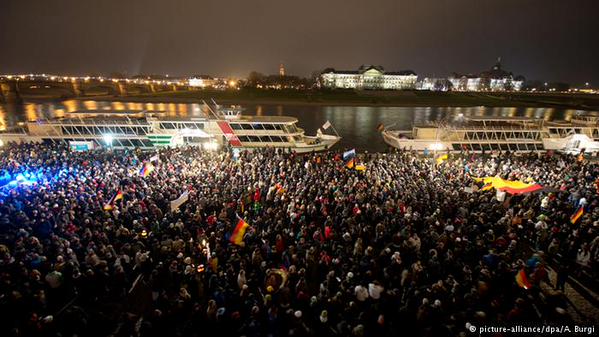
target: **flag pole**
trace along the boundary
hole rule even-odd
[[[329,122],[331,126],[331,127],[334,131],[338,138],[339,136],[339,135],[333,124]]]

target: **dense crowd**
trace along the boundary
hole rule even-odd
[[[540,284],[561,289],[568,277],[582,271],[596,272],[599,253],[597,198],[599,165],[573,157],[541,154],[483,156],[463,153],[452,155],[445,162],[406,151],[359,155],[366,171],[349,170],[338,152],[297,155],[271,149],[235,154],[226,151],[208,152],[195,148],[162,149],[157,152],[102,150],[75,153],[60,145],[7,144],[0,149],[0,176],[9,178],[0,191],[0,307],[2,311],[1,336],[357,336],[451,336],[468,334],[468,327],[483,322],[570,321],[563,296],[542,294]],[[510,196],[499,202],[495,191],[482,191],[472,178],[486,175],[542,184],[544,192]],[[240,246],[229,241],[240,218],[249,224]],[[559,264],[557,282],[549,283],[547,262]],[[515,274],[524,269],[531,286],[524,287],[515,280]],[[171,210],[171,202],[187,191],[189,198],[180,207]],[[139,174],[140,167],[151,161],[155,169],[146,176]],[[585,214],[572,225],[570,217],[582,206]],[[113,198],[120,190],[123,199]]]

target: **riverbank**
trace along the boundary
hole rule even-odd
[[[498,107],[555,107],[585,110],[599,110],[599,95],[585,94],[539,93],[482,93],[448,92],[410,91],[360,91],[346,90],[324,91],[270,90],[245,89],[224,91],[210,90],[176,91],[137,94],[125,96],[101,95],[78,97],[72,98],[82,100],[139,102],[200,103],[204,100],[214,99],[222,104],[261,104],[280,105],[285,104],[327,106],[382,106],[415,107],[425,106],[436,107],[468,107],[475,106]],[[48,97],[24,96],[25,100],[33,102],[42,102],[55,99]]]

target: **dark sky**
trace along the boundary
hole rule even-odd
[[[412,69],[421,75],[445,76],[452,72],[476,72],[489,68],[498,56],[502,57],[504,67],[529,79],[556,80],[578,83],[589,81],[599,85],[599,0],[238,0],[0,0],[0,73],[64,73],[81,75],[119,71],[129,73],[208,74],[224,76],[245,76],[252,70],[276,74],[279,62],[283,61],[289,74],[307,75],[327,67],[354,69],[363,64],[381,64],[388,70]]]

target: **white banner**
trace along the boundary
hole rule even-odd
[[[331,124],[330,121],[327,120],[323,125],[322,128],[325,130],[329,128],[330,126],[331,128]]]
[[[506,192],[505,192],[498,190],[496,192],[496,197],[499,202],[503,202],[504,201],[506,196]]]
[[[149,160],[150,162],[159,161],[159,155],[156,155],[152,156]]]
[[[189,193],[188,191],[184,191],[177,199],[171,201],[170,204],[171,212],[177,209],[184,203],[189,199]]]

